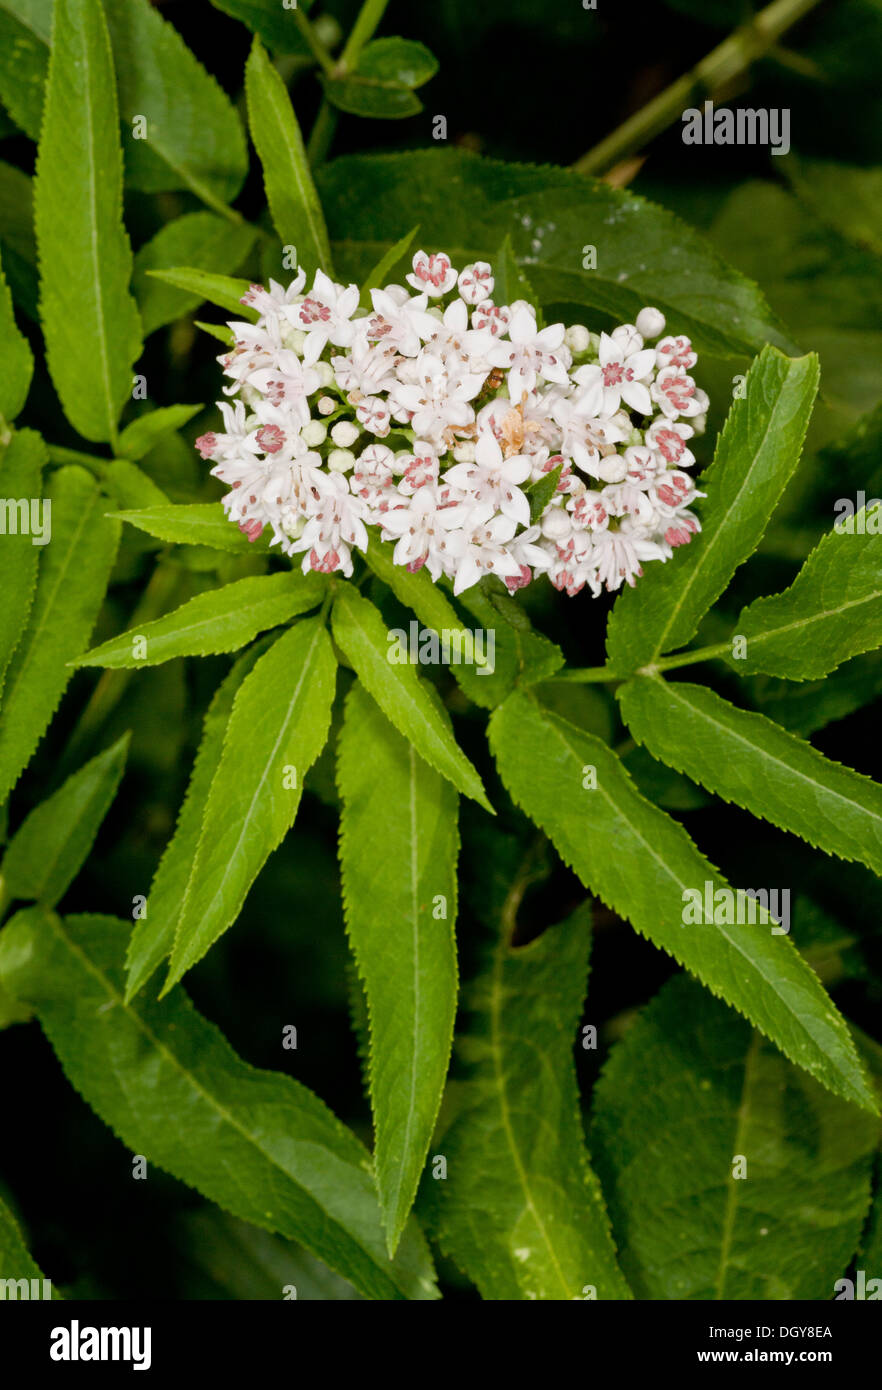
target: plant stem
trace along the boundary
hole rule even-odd
[[[317,37],[307,16],[298,6],[293,12],[296,24],[313,57],[327,75],[332,75],[334,71],[334,61],[330,53]]]
[[[337,72],[347,72],[355,66],[363,48],[372,37],[382,18],[389,0],[365,0],[343,50],[337,68]]]
[[[732,652],[732,641],[723,642],[659,658],[650,664],[633,672],[622,673],[609,666],[569,669],[557,672],[548,683],[562,680],[579,683],[593,683],[620,682],[629,678],[631,674],[653,676],[663,671],[683,667],[718,658]]]
[[[779,38],[818,4],[820,0],[774,0],[749,23],[737,29],[686,74],[675,81],[571,166],[577,172],[594,175],[605,172],[619,161],[641,149],[681,116],[697,97],[709,94],[743,74],[751,64],[775,46]]]
[[[325,49],[328,65],[320,59],[325,73],[330,77],[340,77],[354,68],[364,47],[373,35],[384,14],[389,0],[365,0],[338,61],[334,63]],[[339,113],[324,97],[307,143],[307,156],[312,167],[326,160],[336,129]],[[307,27],[309,23],[303,16],[303,22]]]

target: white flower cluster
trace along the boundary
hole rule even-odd
[[[663,314],[646,307],[635,321],[598,336],[581,325],[539,327],[535,308],[525,301],[494,304],[492,267],[479,261],[457,272],[446,255],[417,252],[407,284],[371,290],[372,308],[360,308],[358,287],[340,285],[318,270],[308,294],[301,270],[289,288],[253,286],[242,300],[261,314],[258,323],[232,322],[235,345],[220,361],[232,384],[224,392],[239,399],[221,405],[226,431],[203,434],[196,446],[231,490],[223,501],[229,515],[252,540],[267,526],[286,554],[303,554],[303,570],[352,573],[352,547],[367,550],[369,526],[395,544],[394,563],[451,577],[457,594],[493,572],[513,591],[545,572],[555,586],[573,596],[587,585],[594,595],[634,582],[644,561],[666,559],[700,528],[688,506],[699,494],[687,470],[694,461],[688,440],[704,427],[707,398],[688,373],[697,361],[688,338],[666,336]]]

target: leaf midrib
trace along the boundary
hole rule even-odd
[[[92,961],[84,949],[64,932],[62,923],[55,913],[43,913],[44,917],[65,946],[80,959],[85,968],[99,983],[103,991],[135,1024],[157,1051],[168,1060],[185,1080],[206,1102],[214,1111],[273,1167],[283,1174],[286,1180],[308,1195],[310,1199],[325,1215],[330,1224],[365,1255],[370,1259],[376,1271],[382,1275],[387,1273],[376,1262],[375,1255],[359,1241],[353,1233],[339,1224],[338,1220],[310,1190],[281,1165],[274,1153],[263,1148],[259,1142],[211,1092],[207,1091],[132,1007],[126,1005],[123,997],[108,978]],[[310,1246],[317,1257],[330,1265],[327,1255]],[[298,1238],[306,1245],[307,1239],[302,1235]],[[337,1268],[343,1278],[349,1277]]]

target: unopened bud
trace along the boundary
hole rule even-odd
[[[332,426],[330,434],[334,443],[345,450],[359,438],[360,431],[356,425],[350,421],[341,420]]]
[[[639,312],[636,321],[636,328],[644,339],[653,339],[661,335],[665,331],[666,321],[664,315],[654,307],[646,307]]]
[[[349,472],[354,467],[355,461],[355,456],[349,449],[333,449],[328,456],[328,466],[331,471],[342,473]]]

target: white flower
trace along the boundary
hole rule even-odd
[[[476,502],[486,505],[527,527],[530,521],[530,502],[518,485],[529,479],[532,469],[531,460],[518,454],[504,459],[502,450],[493,433],[488,429],[480,434],[475,447],[475,462],[456,464],[444,474],[444,481],[458,487]]]
[[[665,418],[657,418],[646,432],[646,445],[655,452],[664,462],[665,466],[689,467],[695,460],[694,454],[686,447],[685,441],[692,437],[694,432],[693,427],[681,421],[676,421]]]
[[[443,253],[428,255],[423,251],[418,251],[412,259],[413,273],[406,276],[407,282],[419,291],[425,291],[431,298],[438,298],[450,291],[457,282],[457,272],[452,268],[449,258]]]
[[[469,403],[483,386],[483,377],[478,374],[449,375],[441,359],[425,349],[413,364],[413,375],[416,379],[416,384],[398,383],[388,394],[397,420],[409,421],[417,435],[433,442],[440,442],[446,429],[470,425],[474,419],[474,413]]]
[[[296,308],[288,308],[287,313],[290,322],[307,334],[303,357],[310,364],[316,361],[328,342],[344,347],[353,341],[354,327],[350,321],[358,305],[359,299],[358,285],[352,284],[345,288],[335,283],[322,270],[316,270],[312,291]]]
[[[652,398],[668,418],[673,419],[678,415],[691,416],[697,415],[706,408],[707,399],[703,392],[699,391],[693,379],[678,367],[672,366],[660,371],[651,389]]]
[[[412,573],[425,565],[435,581],[447,566],[447,551],[450,532],[458,524],[455,509],[441,506],[437,486],[429,484],[418,489],[409,501],[387,512],[382,518],[383,538],[397,540],[393,555],[393,563],[407,567]]]
[[[364,507],[362,501],[351,494],[345,476],[339,472],[326,475],[326,484],[318,495],[311,498],[308,504],[308,519],[299,537],[288,544],[287,548],[289,555],[306,551],[302,565],[304,574],[311,569],[323,573],[341,570],[347,577],[351,576],[353,567],[350,547],[354,545],[363,551],[367,550],[368,538],[363,519]]]
[[[421,342],[431,337],[437,327],[437,322],[427,311],[428,295],[424,293],[412,298],[405,295],[403,302],[399,296],[388,290],[372,289],[371,293],[374,315],[365,320],[368,338],[385,346],[391,345],[404,356],[415,356],[420,350]]]
[[[506,332],[511,319],[511,310],[506,306],[498,306],[493,304],[492,300],[487,299],[480,303],[474,308],[471,318],[473,329],[489,331],[495,337],[501,336]]]
[[[466,266],[460,273],[458,277],[458,286],[461,298],[471,305],[476,305],[489,298],[492,294],[495,283],[491,267],[488,263],[479,261]]]
[[[533,391],[539,378],[563,384],[568,381],[567,370],[572,358],[563,343],[565,330],[563,323],[552,325],[540,331],[534,314],[528,307],[518,307],[513,313],[508,328],[509,342],[501,342],[490,350],[487,357],[490,364],[508,371],[509,397],[518,403],[525,392]]]
[[[628,406],[644,415],[652,414],[652,401],[645,382],[651,375],[655,366],[655,352],[651,349],[624,350],[635,342],[643,343],[635,329],[622,343],[606,333],[601,333],[598,351],[598,363],[583,366],[574,373],[574,379],[585,391],[584,410],[603,415],[612,415],[619,410],[622,400]]]
[[[667,336],[658,343],[655,350],[656,361],[659,368],[678,367],[686,371],[690,370],[696,363],[697,357],[688,338],[684,337]]]
[[[447,547],[455,559],[454,582],[454,595],[458,595],[491,572],[503,579],[520,577],[521,567],[507,547],[514,536],[517,523],[508,517],[492,513],[492,508],[488,507],[474,511],[464,525],[451,532]]]

